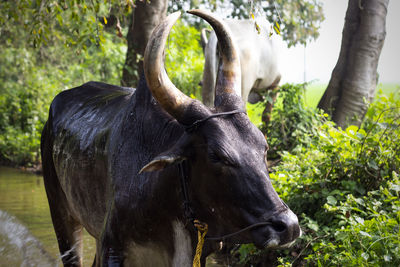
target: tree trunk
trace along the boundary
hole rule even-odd
[[[144,0],[142,1],[136,1],[136,6],[131,15],[131,20],[127,36],[128,45],[125,63],[122,76],[121,85],[126,86],[136,87],[140,76],[143,71],[143,56],[147,43],[152,31],[166,16],[168,0],[156,0],[148,1]]]
[[[368,108],[368,104],[374,98],[377,81],[377,69],[379,58],[386,34],[385,28],[387,11],[389,0],[349,0],[342,37],[341,49],[338,61],[332,73],[331,79],[325,92],[317,106],[332,116],[333,121],[339,126],[343,128],[353,124],[359,126]]]

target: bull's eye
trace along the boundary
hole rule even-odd
[[[220,163],[222,161],[220,157],[214,152],[210,152],[209,155],[210,161],[214,163]]]
[[[209,157],[211,162],[213,163],[217,163],[221,161],[219,157],[216,155],[218,154],[216,154],[212,152],[213,153],[209,153],[208,156]]]
[[[227,165],[232,165],[232,163],[227,157],[221,156],[214,152],[210,152],[209,154],[209,158],[212,163],[217,163]]]

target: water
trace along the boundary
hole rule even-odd
[[[16,219],[5,212],[0,210],[0,264],[6,266],[57,266],[57,260],[50,255],[43,247],[41,243],[36,238],[30,234],[29,230],[23,225],[19,223]]]
[[[56,238],[51,220],[49,209],[42,176],[35,175],[10,168],[0,167],[0,267],[12,267],[16,266],[27,267],[45,267],[62,266]],[[93,238],[86,232],[84,232],[83,239],[83,266],[91,266],[93,262],[95,253],[95,243]],[[207,267],[221,266],[223,265],[216,264],[212,257],[207,257]]]
[[[42,177],[10,168],[0,167],[0,267],[23,266],[23,267],[44,266],[62,266],[61,262],[56,238],[51,220],[48,204]],[[90,266],[93,262],[95,251],[95,246],[94,239],[86,233],[84,233],[83,243],[84,251],[83,262],[84,266]]]

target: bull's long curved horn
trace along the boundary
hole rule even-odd
[[[164,51],[166,40],[172,27],[182,13],[176,12],[171,14],[153,30],[153,31],[147,45],[144,56],[144,71],[147,83],[153,95],[163,108],[166,111],[179,121],[182,116],[185,108],[191,104],[194,101],[176,88],[169,78],[164,67]]]
[[[215,106],[223,106],[233,101],[237,102],[237,98],[231,96],[234,94],[240,97],[241,95],[241,74],[239,54],[237,46],[233,40],[233,36],[228,26],[223,21],[223,20],[211,13],[203,10],[194,9],[187,12],[196,15],[206,20],[211,25],[215,32],[218,39],[219,51],[220,51],[221,61],[219,65],[215,89]]]

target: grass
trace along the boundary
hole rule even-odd
[[[315,107],[316,107],[324,92],[327,87],[327,84],[322,84],[312,83],[308,85],[307,84],[305,95],[305,102],[306,106]],[[378,83],[376,90],[376,94],[380,89],[385,94],[396,93],[394,92],[400,93],[400,85],[398,84],[384,84],[380,83],[379,85]],[[396,96],[399,97],[400,95]]]
[[[318,103],[322,96],[327,86],[327,84],[312,83],[307,85],[305,92],[305,98],[304,96],[306,106],[313,107],[317,107]],[[251,121],[257,126],[260,126],[261,122],[261,116],[263,109],[262,104],[253,104],[247,103],[247,111]],[[376,91],[376,95],[381,89],[384,94],[397,93],[397,98],[400,97],[400,84],[381,84],[381,83],[377,85]]]
[[[306,106],[315,107],[317,107],[318,103],[322,96],[327,86],[327,84],[323,84],[311,83],[306,86],[305,95],[304,97]]]
[[[381,89],[384,94],[397,93],[397,97],[400,97],[400,85],[398,84],[378,84],[376,93],[377,92]]]

